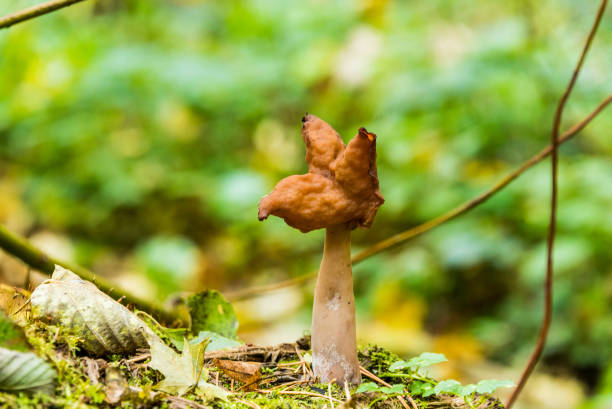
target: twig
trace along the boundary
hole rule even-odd
[[[169,395],[168,394],[165,398],[172,402],[177,402],[183,404],[183,405],[187,405],[195,409],[207,409],[210,407],[202,405],[192,400],[177,396]]]
[[[139,355],[130,359],[126,360],[125,363],[135,363],[141,361],[143,361],[151,357],[151,354],[149,353],[145,353],[140,355]]]
[[[346,399],[345,403],[350,401],[351,397],[351,396],[348,384],[346,381],[344,384],[344,390]]]
[[[257,392],[270,394],[271,393],[285,394],[302,395],[315,397],[320,398],[327,400],[329,399],[328,396],[317,393],[304,391],[278,391],[264,390],[258,389]],[[335,398],[332,398],[333,401],[340,403],[342,403],[343,402]]]
[[[77,3],[84,1],[82,0],[52,0],[47,2],[30,7],[25,9],[5,16],[0,18],[0,29],[9,27],[15,24],[40,16],[71,5]]]
[[[354,265],[370,257],[401,243],[421,235],[473,209],[486,201],[516,179],[526,171],[544,159],[551,154],[553,147],[549,145],[506,176],[488,190],[468,201],[435,218],[385,239],[361,251],[352,257],[352,264]],[[266,285],[252,287],[225,293],[226,297],[233,301],[244,300],[263,293],[305,283],[316,276],[316,272],[312,272],[290,279]],[[602,111],[612,102],[612,93],[600,103],[590,114],[567,130],[558,140],[559,145],[563,144],[581,131]]]
[[[274,386],[269,388],[269,390],[274,390],[284,388],[286,388],[281,390],[288,390],[288,389],[301,384],[307,383],[310,381],[304,380],[299,380],[295,381],[289,382]]]
[[[524,163],[497,183],[487,191],[441,215],[431,220],[421,224],[403,232],[399,233],[369,247],[356,254],[352,259],[353,265],[366,259],[391,247],[418,236],[431,230],[471,210],[486,201],[516,179],[526,171],[550,155],[553,149],[552,145],[549,145]],[[570,139],[583,129],[608,105],[612,102],[612,94],[605,99],[589,115],[566,131],[558,140],[559,145]]]
[[[552,154],[551,159],[551,177],[552,181],[551,192],[551,208],[547,242],[547,261],[546,276],[544,284],[545,293],[544,310],[541,326],[536,345],[516,387],[513,391],[506,405],[507,409],[512,407],[540,358],[545,345],[552,316],[552,308],[553,274],[554,270],[553,259],[554,244],[556,229],[556,221],[558,194],[558,159],[559,131],[564,108],[580,72],[589,49],[594,38],[607,5],[607,0],[602,0],[591,29],[569,82],[556,108],[551,135]]]
[[[368,377],[385,386],[390,388],[391,385],[366,369],[362,366],[360,366],[361,373]],[[409,400],[413,409],[418,409],[416,404],[410,395],[406,393],[405,395]],[[397,396],[397,398],[405,409],[410,409],[405,401],[402,396]]]
[[[336,380],[335,378],[329,382],[328,385],[328,395],[331,408],[331,409],[335,409],[335,407],[333,403],[332,390],[331,391],[332,385]]]
[[[311,379],[315,379],[315,377],[313,373],[309,367],[307,362],[304,359],[302,355],[299,351],[299,349],[297,345],[295,345],[295,351],[300,360],[303,364],[304,372],[306,372]]]
[[[245,400],[236,400],[239,402],[254,409],[261,409],[261,407],[255,403],[254,402],[250,402]]]
[[[38,249],[25,239],[10,232],[0,224],[0,248],[6,252],[20,259],[31,267],[48,275],[53,273],[56,264],[66,268],[72,271],[83,279],[94,282],[99,289],[115,299],[123,296],[127,304],[135,305],[141,310],[159,318],[163,322],[169,324],[180,321],[179,315],[174,312],[163,309],[157,305],[133,295],[126,291],[116,287],[108,281],[81,267],[69,264],[56,259],[47,255]]]
[[[250,298],[259,294],[276,290],[304,283],[308,281],[316,275],[314,271],[313,273],[308,273],[291,279],[285,280],[275,283],[247,288],[228,292],[224,292],[224,296],[231,301],[238,301]]]

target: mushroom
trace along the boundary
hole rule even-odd
[[[323,255],[315,289],[311,337],[314,374],[323,382],[332,382],[358,384],[361,380],[356,345],[355,312],[350,250],[350,233],[357,226],[368,228],[372,223],[378,208],[384,201],[379,189],[376,165],[376,135],[362,127],[346,147],[338,134],[329,124],[315,116],[307,114],[303,119],[302,134],[306,149],[307,174],[290,176],[279,181],[273,191],[259,202],[259,221],[273,215],[283,218],[287,224],[304,232],[325,228],[326,232]]]

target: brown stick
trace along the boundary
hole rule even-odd
[[[516,179],[526,171],[544,159],[551,154],[553,147],[549,145],[524,163],[485,192],[470,200],[433,219],[402,232],[394,235],[363,250],[352,257],[352,265],[356,264],[387,249],[423,234],[471,210],[486,201]],[[303,284],[316,276],[316,271],[290,279],[266,285],[253,287],[225,293],[226,297],[233,301],[237,301],[247,299],[262,293],[276,290],[295,285]],[[559,145],[569,140],[583,129],[604,109],[612,102],[612,93],[598,105],[590,114],[567,130],[558,140]]]
[[[556,229],[556,220],[558,196],[558,159],[559,131],[565,105],[574,86],[592,42],[594,38],[607,5],[607,0],[602,0],[598,10],[592,27],[570,80],[558,103],[554,117],[551,135],[552,154],[551,159],[551,177],[552,181],[551,192],[551,208],[547,242],[547,261],[546,276],[544,284],[545,295],[544,306],[544,313],[537,341],[531,356],[524,370],[516,387],[513,391],[506,405],[507,409],[512,407],[534,369],[540,358],[545,345],[552,317],[553,277],[554,270],[553,257],[554,244]]]
[[[28,8],[5,16],[0,18],[0,29],[9,27],[13,25],[54,11],[71,5],[85,0],[52,0],[47,2],[33,6]]]
[[[364,366],[360,366],[361,373],[379,383],[387,387],[391,387],[391,385],[363,367]],[[398,396],[397,398],[401,404],[405,409],[410,409],[406,403],[402,396]],[[405,395],[411,403],[413,409],[418,409],[416,404],[410,395],[406,393]]]
[[[124,301],[158,318],[168,325],[180,320],[180,317],[172,311],[168,311],[153,303],[135,296],[126,291],[116,287],[112,283],[82,267],[66,263],[49,256],[38,249],[25,239],[12,233],[0,224],[0,248],[12,255],[20,259],[31,267],[50,276],[53,272],[56,264],[66,268],[72,271],[83,279],[94,282],[98,288],[113,298],[124,297]]]

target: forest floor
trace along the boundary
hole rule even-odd
[[[425,384],[437,385],[435,380],[406,371],[390,374],[389,366],[399,358],[381,347],[369,346],[359,352],[363,381],[361,391],[355,387],[343,388],[336,384],[319,384],[315,382],[310,365],[309,338],[305,337],[295,342],[269,347],[246,345],[205,353],[204,369],[209,382],[229,392],[221,399],[201,394],[194,390],[188,390],[180,396],[156,390],[155,385],[164,379],[160,372],[150,367],[151,353],[147,350],[140,350],[128,357],[114,355],[101,358],[92,358],[79,351],[74,338],[62,335],[58,328],[38,323],[25,330],[27,339],[40,355],[45,355],[53,364],[58,374],[53,394],[34,393],[0,393],[0,405],[7,408],[55,408],[59,407],[82,408],[157,408],[192,409],[215,408],[223,409],[236,408],[411,408],[450,408],[504,408],[499,401],[486,395],[474,394],[471,399],[445,394],[425,396],[417,391]]]

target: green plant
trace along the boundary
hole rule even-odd
[[[455,380],[451,379],[439,382],[432,390],[424,393],[425,397],[435,394],[441,394],[445,393],[462,397],[467,405],[474,409],[479,406],[486,397],[480,395],[494,392],[496,389],[504,387],[514,387],[514,382],[507,380],[482,380],[476,384],[463,385]],[[478,401],[474,402],[477,397]]]

